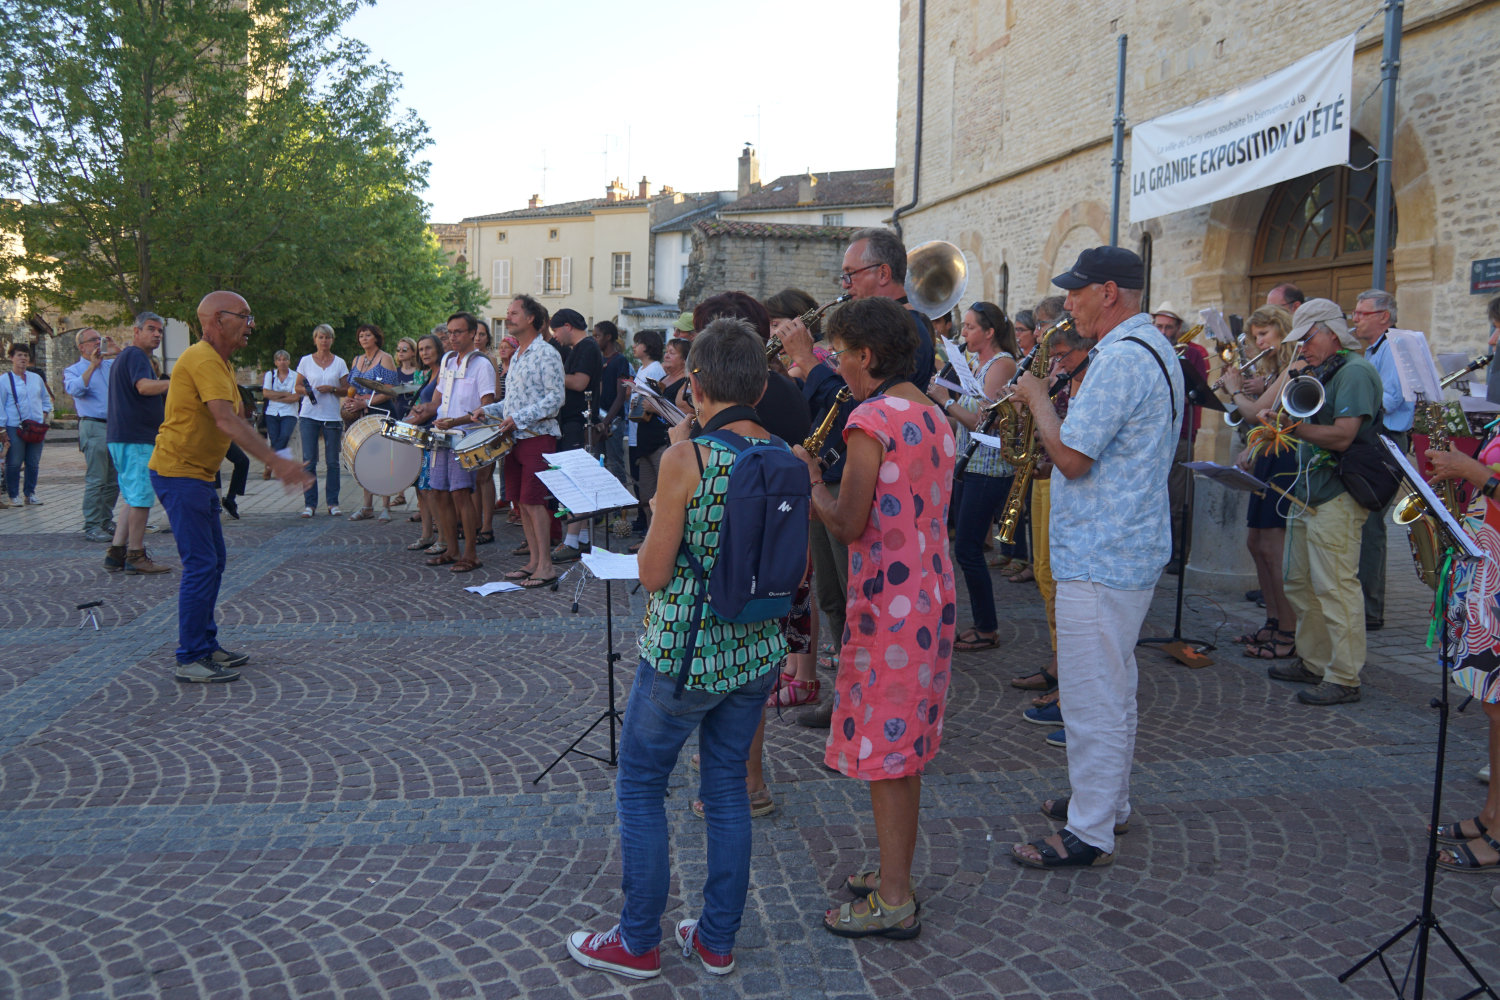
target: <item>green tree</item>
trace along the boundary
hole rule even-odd
[[[0,187],[15,196],[12,224],[22,237],[22,248],[0,249],[0,293],[46,300],[95,322],[115,322],[146,308],[193,322],[196,303],[209,289],[230,287],[245,295],[257,317],[256,356],[309,341],[311,327],[323,321],[351,331],[355,321],[372,321],[395,333],[417,332],[440,318],[454,288],[446,262],[424,223],[426,126],[413,114],[396,110],[398,76],[341,31],[361,0],[288,0],[248,5],[242,0],[35,0],[24,4],[0,4]]]

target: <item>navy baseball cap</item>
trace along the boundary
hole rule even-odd
[[[1119,288],[1136,290],[1143,289],[1145,283],[1144,265],[1142,259],[1132,251],[1120,247],[1102,246],[1082,251],[1071,269],[1053,278],[1051,283],[1069,291],[1080,289],[1092,284],[1100,284],[1113,281]]]
[[[552,314],[550,321],[551,329],[556,330],[562,326],[567,325],[579,330],[587,330],[588,326],[581,314],[570,308],[563,308]]]

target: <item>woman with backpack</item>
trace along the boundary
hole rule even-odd
[[[956,453],[955,438],[942,410],[909,381],[920,344],[917,329],[906,310],[890,299],[870,298],[851,301],[831,316],[826,328],[842,378],[859,404],[847,419],[844,473],[837,497],[821,481],[818,459],[797,448],[813,476],[812,509],[832,536],[849,547],[845,636],[840,656],[825,764],[868,783],[880,858],[879,868],[848,876],[845,887],[858,899],[825,913],[824,928],[839,936],[915,938],[921,928],[910,871],[916,843],[921,773],[940,746],[956,616],[954,576],[948,553],[946,525]]]
[[[721,554],[721,533],[737,451],[706,433],[720,427],[755,444],[771,438],[750,408],[764,392],[766,372],[762,342],[743,320],[719,319],[710,324],[692,344],[690,370],[692,397],[706,436],[672,444],[662,456],[651,525],[639,555],[640,581],[650,593],[647,619],[639,645],[641,658],[624,715],[617,784],[624,899],[619,923],[605,933],[575,932],[566,940],[570,955],[582,965],[644,980],[660,974],[660,920],[667,902],[670,877],[665,795],[668,781],[685,740],[697,730],[701,752],[700,793],[707,814],[707,871],[700,917],[678,922],[674,942],[688,957],[695,953],[708,973],[725,974],[733,969],[732,950],[747,896],[751,847],[750,807],[746,789],[746,759],[786,645],[775,618],[741,624],[719,617],[708,603],[709,581]],[[797,511],[806,525],[806,507]]]

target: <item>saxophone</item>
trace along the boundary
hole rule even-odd
[[[842,406],[853,398],[851,392],[846,386],[838,391],[821,423],[802,443],[803,449],[810,455],[818,459],[826,467],[829,463],[823,462],[821,453]]]
[[[1004,507],[998,539],[1005,544],[1012,544],[1026,505],[1026,500],[1039,457],[1040,443],[1036,435],[1034,414],[1028,407],[1019,418],[1016,437],[1005,458],[1015,466],[1014,479]],[[1056,327],[1046,331],[1039,340],[1029,369],[1036,378],[1045,379],[1050,360],[1050,341]]]
[[[1408,529],[1408,541],[1418,577],[1429,587],[1436,590],[1440,582],[1443,551],[1438,519],[1429,509],[1421,494],[1414,491],[1397,501],[1392,512],[1392,521]],[[1452,440],[1447,423],[1442,418],[1442,403],[1418,402],[1417,424],[1427,423],[1431,450],[1447,451]],[[1456,484],[1450,479],[1433,487],[1446,509],[1456,517],[1462,516]]]

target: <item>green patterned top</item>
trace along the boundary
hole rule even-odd
[[[706,605],[686,687],[713,693],[728,693],[765,674],[786,655],[786,643],[777,620],[745,624],[724,622]],[[650,593],[645,628],[637,644],[641,657],[661,673],[678,676],[700,584],[683,554],[679,551],[671,580],[663,590]],[[717,557],[719,535],[734,453],[719,441],[704,440],[711,450],[700,483],[687,507],[684,534],[688,547],[704,566],[705,578],[710,575]]]

